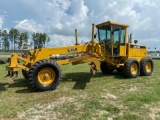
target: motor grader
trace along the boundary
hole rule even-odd
[[[128,29],[129,25],[122,23],[115,22],[111,21],[108,21],[103,23],[96,25],[97,31],[97,34],[94,34],[94,30],[95,26],[93,23],[92,26],[92,37],[90,42],[83,44],[78,44],[78,34],[76,29],[75,32],[75,36],[76,40],[75,45],[71,46],[67,46],[52,48],[39,48],[32,50],[30,50],[25,58],[17,55],[16,53],[13,53],[10,58],[10,64],[5,68],[9,71],[17,71],[22,68],[22,73],[24,77],[28,80],[33,89],[37,91],[43,91],[56,89],[60,82],[62,77],[62,72],[60,66],[66,64],[71,63],[74,65],[90,62],[91,73],[93,74],[99,69],[105,74],[109,74],[116,70],[121,73],[125,76],[129,78],[136,78],[140,74],[144,76],[148,76],[152,74],[153,70],[153,62],[151,58],[147,56],[147,47],[143,45],[138,45],[136,40],[132,44],[132,36],[128,37]],[[56,60],[50,59],[52,55],[56,54],[77,54],[77,56],[70,58],[62,60]],[[98,42],[94,41],[95,37],[98,37]],[[78,55],[78,54],[83,53],[83,55]],[[18,63],[19,60],[23,62]]]

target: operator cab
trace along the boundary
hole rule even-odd
[[[125,49],[126,51],[126,47],[125,44],[127,40],[126,41],[127,37],[127,30],[128,26],[127,24],[119,23],[111,21],[107,21],[109,22],[102,23],[97,25],[96,26],[98,30],[98,38],[100,43],[102,47],[102,50],[103,48],[106,52],[106,55],[118,57],[116,56],[124,56],[126,54]]]

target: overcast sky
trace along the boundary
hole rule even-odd
[[[0,29],[4,30],[5,29],[9,29],[13,27],[18,29],[22,32],[27,31],[31,33],[34,32],[46,32],[50,36],[51,40],[49,47],[64,45],[73,45],[75,41],[74,34],[74,30],[78,29],[79,40],[82,43],[89,41],[91,38],[91,27],[92,23],[96,24],[110,20],[126,23],[130,25],[129,32],[133,34],[133,39],[139,40],[139,44],[144,44],[148,46],[152,51],[156,47],[159,51],[160,49],[160,1],[158,0],[101,0],[1,0],[0,5]]]

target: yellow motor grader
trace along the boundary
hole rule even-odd
[[[11,56],[9,65],[5,68],[9,71],[17,71],[22,68],[22,73],[24,77],[28,80],[33,89],[37,91],[43,91],[56,89],[59,84],[61,80],[62,76],[60,65],[71,63],[74,65],[80,64],[88,62],[90,63],[91,73],[93,74],[99,69],[105,74],[111,73],[115,70],[123,73],[126,77],[131,78],[136,78],[140,74],[144,76],[148,76],[152,74],[153,70],[153,62],[151,58],[147,56],[147,47],[142,45],[138,45],[136,40],[132,44],[132,36],[128,37],[128,29],[129,25],[112,21],[109,21],[96,25],[97,31],[97,34],[94,34],[94,30],[95,26],[93,23],[92,26],[92,37],[91,41],[85,44],[78,44],[77,30],[75,30],[75,34],[76,42],[74,46],[67,46],[52,48],[39,48],[32,50],[30,50],[25,58],[17,55],[16,53],[12,54]],[[75,57],[62,60],[56,60],[50,59],[52,55],[56,54],[77,54]],[[95,41],[95,36],[98,36],[98,42]],[[83,53],[83,56],[78,55]],[[18,62],[20,59],[22,62]]]

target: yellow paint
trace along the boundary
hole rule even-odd
[[[56,75],[54,70],[48,67],[46,68],[44,68],[39,71],[38,76],[38,81],[43,85],[48,85],[54,82],[55,78]]]
[[[110,21],[109,21],[99,24],[96,25],[97,28],[108,25],[116,25],[125,27],[129,27],[129,25],[127,24],[122,23],[118,22]]]
[[[147,72],[151,72],[152,67],[151,69],[151,63],[149,62],[147,62],[145,68]]]
[[[115,25],[123,27],[125,30],[124,40],[124,44],[119,45],[119,54],[116,56],[114,55],[113,50],[114,46],[113,41],[113,35],[111,35],[110,43],[106,43],[108,41],[95,42],[94,39],[94,23],[92,26],[92,32],[91,41],[85,44],[79,44],[78,41],[78,34],[76,29],[75,34],[76,41],[75,39],[75,45],[71,46],[67,46],[52,48],[43,48],[34,50],[30,50],[28,53],[27,58],[25,58],[21,57],[16,54],[12,54],[11,57],[11,61],[7,67],[5,68],[8,70],[19,71],[17,70],[22,69],[26,71],[29,71],[30,67],[36,62],[40,60],[47,59],[48,59],[53,55],[58,54],[62,55],[63,54],[77,54],[82,53],[86,54],[83,56],[79,56],[72,58],[70,58],[65,60],[61,60],[55,61],[60,65],[62,65],[72,63],[73,65],[80,64],[88,62],[93,62],[95,65],[97,70],[99,69],[100,65],[100,61],[106,61],[109,65],[115,69],[121,67],[123,67],[125,63],[128,58],[136,58],[139,62],[142,58],[147,56],[147,47],[138,45],[139,44],[128,43],[128,29],[129,25],[122,23],[115,22],[111,21],[109,21],[96,25],[97,28],[104,26],[111,25]],[[49,68],[44,68],[39,72],[38,76],[38,80],[41,84],[45,85],[46,84],[50,84],[54,81],[55,77],[56,76],[54,71]],[[138,68],[134,63],[131,68],[131,70],[133,74],[137,72]],[[110,44],[111,48],[111,49],[110,53],[106,52],[106,45]],[[146,65],[146,70],[149,71],[151,70],[151,66],[148,62]],[[17,60],[20,60],[24,62],[24,64],[20,65]]]
[[[138,69],[138,67],[136,63],[133,63],[130,68],[131,73],[134,75],[137,73]]]
[[[120,55],[118,56],[126,56],[126,46],[122,46],[121,44],[120,49]]]

